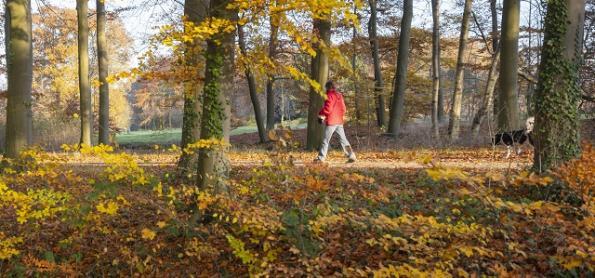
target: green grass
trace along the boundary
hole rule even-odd
[[[115,137],[119,145],[164,145],[179,144],[181,139],[181,129],[177,128],[178,129],[152,130],[142,130],[119,134]],[[246,125],[234,129],[231,133],[232,136],[257,132],[257,128],[256,125]],[[285,125],[289,125],[292,129],[302,129],[306,127],[305,119],[297,119],[290,122],[286,122]]]

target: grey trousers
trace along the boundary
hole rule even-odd
[[[328,152],[329,144],[333,134],[336,132],[339,135],[340,143],[346,156],[351,159],[355,159],[355,154],[352,149],[346,137],[343,125],[333,125],[329,126],[325,126],[324,134],[322,143],[319,151],[318,160],[325,160]]]

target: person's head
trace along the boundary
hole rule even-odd
[[[332,90],[336,89],[334,82],[331,80],[330,80],[326,82],[325,87],[328,92],[328,90]]]

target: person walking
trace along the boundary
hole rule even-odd
[[[331,81],[328,81],[325,85],[327,98],[318,116],[320,124],[325,124],[324,134],[318,157],[313,161],[318,162],[324,162],[326,158],[331,138],[335,132],[339,135],[340,143],[346,156],[348,159],[347,163],[352,163],[356,161],[356,156],[349,142],[346,137],[343,125],[346,108],[342,94],[336,90],[335,84]]]

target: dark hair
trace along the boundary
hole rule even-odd
[[[330,80],[326,82],[325,86],[326,90],[335,89],[335,85],[333,81],[331,80]]]

